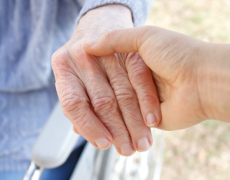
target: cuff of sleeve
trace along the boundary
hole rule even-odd
[[[153,0],[87,0],[82,9],[76,21],[77,25],[82,16],[84,15],[89,11],[100,6],[111,4],[121,4],[126,6],[129,7],[132,13],[133,20],[135,28],[137,26],[145,25],[144,24],[145,22],[149,13],[151,6]]]

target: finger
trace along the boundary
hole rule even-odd
[[[122,60],[120,59],[124,59],[120,53],[121,57],[117,56],[117,58],[114,56],[110,56],[105,59],[104,63],[108,78],[111,85],[115,94],[121,112],[126,125],[128,129],[132,139],[133,144],[135,149],[139,151],[145,151],[149,149],[152,143],[152,138],[150,129],[146,126],[142,118],[142,117],[139,105],[136,94],[131,84],[130,83],[127,73],[125,70],[125,68],[121,66]]]
[[[67,118],[72,122],[77,132],[83,136],[92,144],[96,147],[102,149],[106,149],[110,147],[112,143],[113,139],[110,133],[100,120],[96,117],[90,108],[89,100],[82,85],[76,75],[67,67],[65,62],[68,57],[66,57],[65,53],[59,51],[59,52],[54,55],[52,59],[52,66],[54,71],[56,82],[56,87],[59,99],[64,113]]]
[[[89,55],[85,53],[80,45],[81,51],[79,48],[77,55],[76,53],[74,59],[81,59],[77,67],[81,69],[81,78],[83,82],[86,87],[88,95],[94,111],[96,115],[110,132],[113,138],[113,143],[119,153],[126,156],[133,154],[135,151],[132,144],[129,133],[125,125],[117,104],[116,98],[112,89],[103,70],[100,65],[98,59]]]
[[[147,39],[149,36],[149,32],[151,28],[147,26],[143,26],[145,27],[142,27],[126,29],[112,31],[106,34],[95,40],[89,39],[85,40],[82,44],[83,47],[86,52],[93,55],[100,56],[107,56],[113,54],[117,52],[121,53],[138,52],[142,45]]]
[[[136,92],[140,106],[143,119],[147,126],[152,127],[156,127],[159,123],[161,120],[160,104],[158,99],[157,92],[155,87],[150,69],[148,68],[138,53],[130,53],[127,58],[126,65],[130,81],[132,85]]]

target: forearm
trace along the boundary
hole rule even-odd
[[[200,98],[204,108],[206,114],[209,119],[214,119],[223,121],[230,122],[230,45],[224,44],[217,44],[205,43],[203,55],[204,59],[201,68],[199,68],[199,84],[198,82],[200,93]]]

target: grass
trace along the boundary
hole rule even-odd
[[[164,162],[161,180],[230,180],[230,124],[217,121],[209,120],[190,128],[183,130],[171,132],[166,132],[166,148],[164,156]],[[196,1],[192,0],[155,0],[152,7],[150,15],[147,22],[148,25],[152,25],[179,32],[208,42],[219,43],[230,43],[230,0],[200,0]]]

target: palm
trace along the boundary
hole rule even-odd
[[[158,51],[156,50],[154,55],[155,59],[153,62],[154,64],[158,64],[157,70],[157,74],[153,72],[153,76],[157,89],[159,93],[159,98],[161,102],[162,119],[162,123],[160,124],[159,128],[167,130],[183,129],[184,128],[189,127],[202,121],[204,114],[203,116],[202,108],[199,102],[199,95],[198,91],[196,75],[195,68],[196,64],[192,64],[193,53],[192,52],[188,54],[182,44],[181,49],[178,49],[179,45],[174,43],[174,48],[170,45],[170,50],[166,48],[160,48],[165,50],[163,51]],[[162,54],[167,54],[167,56],[162,56]],[[195,117],[197,119],[191,119]]]

